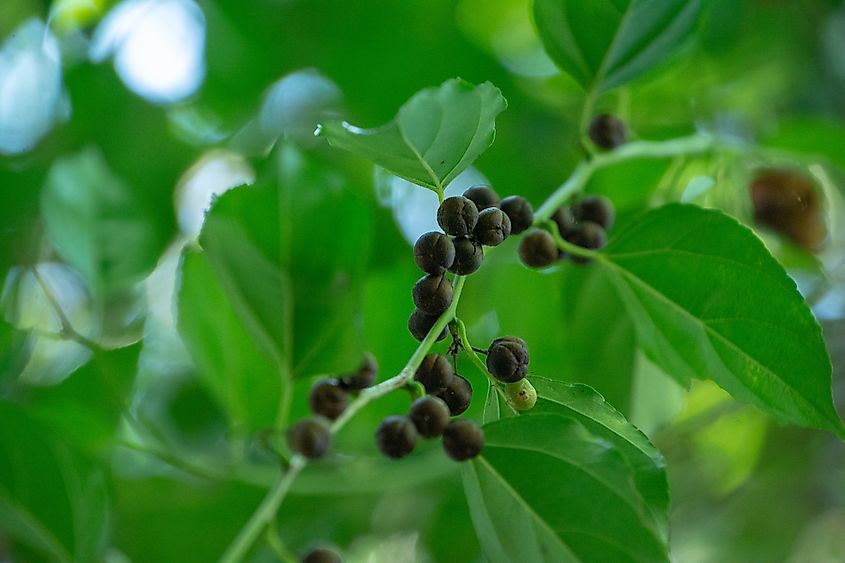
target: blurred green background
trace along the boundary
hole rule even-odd
[[[178,281],[181,251],[193,248],[210,198],[242,183],[279,184],[293,194],[296,216],[268,217],[255,202],[255,231],[290,228],[292,284],[297,295],[294,418],[306,414],[305,394],[314,376],[354,367],[365,349],[377,355],[384,377],[399,371],[417,344],[405,331],[416,272],[407,238],[434,195],[373,173],[371,164],[332,150],[310,134],[320,117],[338,115],[363,128],[385,124],[414,92],[458,76],[476,84],[489,80],[501,89],[510,106],[497,120],[497,140],[462,181],[485,177],[501,195],[522,194],[538,206],[580,161],[576,130],[584,93],[546,58],[531,21],[528,0],[247,0],[61,0],[4,0],[0,5],[0,273],[4,281],[0,330],[0,450],[25,465],[34,508],[59,542],[76,554],[102,553],[108,562],[209,562],[218,556],[255,508],[274,475],[263,429],[273,424],[275,368],[245,330],[205,263],[187,256],[196,277]],[[682,390],[641,355],[619,299],[593,271],[568,264],[542,275],[517,264],[515,241],[507,241],[468,284],[459,313],[479,343],[502,333],[522,335],[532,349],[532,371],[547,377],[591,384],[645,432],[666,455],[672,498],[672,551],[676,561],[845,562],[845,447],[826,433],[776,426],[757,410],[735,402],[710,383]],[[845,408],[845,204],[845,3],[832,0],[709,0],[694,38],[660,69],[599,99],[597,109],[622,115],[635,137],[656,140],[706,130],[761,144],[759,156],[720,155],[627,163],[602,170],[586,189],[612,197],[624,222],[641,209],[679,197],[692,185],[714,186],[692,200],[749,219],[748,179],[757,167],[771,165],[801,166],[824,191],[830,238],[824,250],[812,256],[763,231],[761,235],[794,276],[824,327],[834,366],[834,399]],[[430,445],[398,469],[378,457],[370,434],[379,419],[406,407],[407,397],[387,397],[359,415],[340,437],[341,458],[305,472],[279,514],[279,534],[295,553],[320,540],[335,543],[354,561],[481,561],[457,470]],[[12,541],[13,531],[0,529],[0,561],[50,561],[51,556]],[[104,348],[96,353],[61,335],[62,323],[47,293],[54,297],[75,330]],[[246,395],[231,398],[225,383],[234,373]],[[275,560],[263,543],[250,556],[256,561]],[[478,390],[484,380],[465,365]],[[96,515],[77,512],[85,502]]]

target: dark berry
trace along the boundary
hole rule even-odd
[[[422,341],[432,328],[438,319],[440,315],[429,315],[415,308],[408,320],[408,328],[411,333],[417,340]],[[445,326],[435,341],[439,341],[445,338],[447,334]]]
[[[511,234],[517,234],[522,233],[532,225],[534,219],[532,206],[526,199],[520,196],[510,196],[502,200],[500,205],[501,209],[508,217],[511,223]]]
[[[788,237],[795,243],[809,250],[819,249],[827,235],[827,231],[821,211],[817,191],[810,179],[795,171],[787,169],[768,169],[757,173],[750,185],[750,190],[755,222],[768,227]]]
[[[563,236],[574,228],[576,224],[575,218],[571,210],[568,206],[565,205],[558,208],[550,219],[557,224],[559,235]]]
[[[434,394],[446,403],[452,416],[456,416],[466,411],[470,405],[472,397],[472,388],[467,379],[455,373],[452,379],[443,390]]]
[[[428,273],[437,274],[442,273],[452,265],[455,257],[455,249],[451,238],[443,233],[432,231],[421,235],[414,245],[414,254],[416,264],[424,271]]]
[[[449,270],[458,275],[468,275],[473,273],[479,269],[483,260],[483,251],[482,246],[468,237],[463,236],[454,238],[455,254],[455,259]]]
[[[606,230],[610,229],[613,225],[615,220],[615,211],[612,203],[608,198],[601,196],[587,196],[573,204],[572,209],[572,214],[577,222],[591,222],[597,224]]]
[[[461,196],[456,196],[445,199],[438,208],[437,215],[437,221],[441,228],[448,234],[455,236],[469,235],[472,232],[476,224],[478,217],[478,210],[474,203],[468,198]]]
[[[475,186],[468,189],[463,193],[463,197],[471,200],[475,204],[478,211],[480,212],[488,208],[499,207],[500,199],[497,193],[492,188],[485,186]]]
[[[593,118],[588,130],[588,134],[593,143],[599,147],[608,150],[613,149],[625,143],[626,137],[626,130],[624,122],[618,118],[610,114],[601,114]]]
[[[413,378],[423,385],[427,393],[431,394],[439,392],[443,390],[447,387],[454,377],[454,373],[453,368],[447,357],[437,354],[428,354],[417,369]]]
[[[579,224],[572,230],[565,237],[568,242],[580,247],[592,250],[596,250],[605,246],[607,242],[607,236],[605,230],[597,224],[585,221]],[[582,256],[572,255],[571,258],[574,262],[581,264],[589,263],[590,259]]]
[[[522,379],[526,376],[529,360],[529,355],[526,343],[520,338],[513,336],[506,336],[495,339],[491,344],[487,353],[486,364],[489,372],[498,380],[507,383],[512,383]]]
[[[450,282],[445,276],[438,274],[429,274],[419,279],[413,287],[413,299],[414,303],[419,310],[426,314],[438,316],[444,312],[452,302],[453,292],[452,286]]]
[[[387,456],[393,458],[400,458],[406,456],[414,449],[417,436],[417,432],[412,421],[407,416],[398,416],[394,415],[386,418],[381,422],[377,428],[375,436],[377,445],[380,451]]]
[[[341,387],[336,379],[323,378],[315,382],[311,388],[309,395],[309,404],[313,413],[323,416],[331,420],[336,419],[346,408],[348,404],[348,396],[345,390]]]
[[[518,251],[521,261],[526,265],[533,268],[540,268],[548,266],[554,263],[557,259],[559,255],[557,245],[551,235],[547,231],[538,229],[531,232],[524,236],[520,243]]]
[[[309,551],[302,559],[302,563],[342,563],[340,556],[333,550],[328,548],[324,548],[315,548]]]
[[[316,459],[325,455],[329,448],[331,441],[331,435],[328,424],[322,418],[308,418],[298,422],[288,430],[287,437],[289,448],[293,451],[298,453],[309,459]]]
[[[448,424],[450,419],[450,411],[448,405],[440,398],[433,396],[426,396],[417,399],[412,404],[409,410],[408,416],[413,423],[419,435],[425,438],[432,438],[441,435]]]
[[[479,215],[478,221],[474,230],[473,235],[477,242],[487,246],[496,246],[505,240],[511,234],[511,223],[509,217],[498,208],[489,208],[482,211]]]
[[[462,419],[450,421],[443,434],[443,447],[449,457],[456,461],[464,461],[473,458],[480,454],[483,449],[484,441],[484,432],[479,426],[470,420]]]
[[[346,390],[361,390],[370,386],[375,382],[378,370],[378,366],[375,357],[368,353],[356,371],[340,378],[339,383],[342,388]]]

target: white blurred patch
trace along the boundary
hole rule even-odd
[[[111,11],[99,26],[93,40],[90,56],[93,61],[100,62],[113,55],[116,71],[127,87],[139,95],[155,103],[166,104],[182,101],[196,92],[205,78],[205,40],[206,28],[204,14],[192,0],[127,0]]]
[[[30,150],[52,127],[62,107],[61,60],[57,41],[41,20],[31,19],[19,26],[0,49],[0,153],[17,154]]]
[[[375,183],[378,199],[382,205],[392,208],[394,217],[403,235],[409,243],[413,244],[425,232],[440,230],[436,220],[436,213],[439,205],[437,196],[434,192],[391,174],[380,167],[375,168]],[[455,178],[445,190],[444,197],[459,196],[469,187],[480,184],[489,185],[488,180],[475,167],[470,167]]]
[[[255,180],[255,174],[248,162],[240,155],[231,151],[215,150],[206,154],[185,173],[176,188],[175,203],[178,223],[183,233],[190,239],[196,239],[199,235],[207,212],[214,197],[224,193],[234,187],[245,184],[252,184]]]

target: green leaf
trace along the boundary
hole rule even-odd
[[[620,293],[634,321],[640,345],[653,362],[683,384],[694,378],[710,378],[737,398],[752,403],[780,421],[830,430],[845,438],[845,429],[833,406],[831,395],[831,366],[819,326],[794,283],[751,231],[721,212],[680,204],[670,204],[646,213],[610,242],[600,262]]]
[[[628,464],[614,443],[590,431],[575,418],[546,412],[512,417],[485,425],[485,446],[481,455],[466,465],[463,473],[465,488],[474,524],[485,555],[491,563],[518,561],[566,562],[571,561],[668,561],[668,553],[662,532],[656,528],[650,509],[634,485],[637,471]]]
[[[535,0],[533,11],[535,21],[546,51],[559,67],[570,75],[588,91],[601,92],[621,85],[643,74],[676,52],[695,27],[701,5],[700,0],[592,0],[588,2],[581,0]]]
[[[495,117],[508,106],[500,91],[488,82],[475,87],[461,79],[450,79],[437,88],[430,88],[420,91],[401,107],[393,121],[377,129],[362,129],[343,122],[329,121],[321,126],[320,131],[332,145],[347,150],[372,161],[395,175],[439,193],[443,191],[450,181],[472,164],[481,153],[492,144],[495,136]]]
[[[47,432],[21,409],[7,402],[0,401],[0,528],[5,536],[42,556],[39,560],[64,563],[97,561],[104,546],[107,518],[107,497],[103,475],[77,455],[64,443]]]

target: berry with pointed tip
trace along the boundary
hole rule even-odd
[[[439,315],[428,315],[416,307],[408,319],[408,328],[412,335],[419,341],[423,340],[438,320]],[[436,342],[444,339],[447,335],[447,331],[445,327],[437,337]]]
[[[331,440],[331,434],[328,423],[321,417],[316,417],[301,420],[294,425],[288,430],[287,437],[289,448],[293,451],[300,454],[309,459],[317,459],[323,457],[327,452],[330,446]]]
[[[593,118],[588,130],[588,136],[595,145],[603,149],[610,150],[616,148],[626,142],[626,128],[624,122],[615,116],[610,114],[600,114]]]
[[[378,365],[374,356],[370,353],[366,353],[364,358],[356,371],[340,378],[339,383],[344,390],[358,391],[371,386],[376,380],[378,369]]]
[[[473,235],[476,241],[487,246],[496,246],[505,240],[511,234],[511,223],[509,217],[504,212],[497,208],[487,208],[480,213]]]
[[[489,208],[499,207],[500,203],[500,199],[497,193],[491,188],[487,186],[474,186],[467,189],[462,195],[473,202],[479,212]]]
[[[417,437],[417,432],[413,423],[408,417],[404,416],[392,415],[384,419],[377,428],[375,436],[377,445],[380,451],[387,456],[396,459],[404,457],[413,451]]]
[[[579,200],[572,206],[572,214],[577,223],[590,222],[597,224],[606,230],[610,229],[613,225],[615,220],[615,211],[612,202],[607,198],[602,196],[592,195]]]
[[[559,254],[557,246],[551,234],[544,230],[537,229],[524,236],[520,243],[518,251],[521,261],[527,266],[534,268],[540,268],[548,266],[554,263],[558,258]]]
[[[448,358],[442,355],[432,353],[427,355],[415,372],[414,379],[423,385],[427,393],[431,394],[440,392],[446,388],[451,382],[454,376],[453,367],[449,362]]]
[[[603,248],[607,243],[607,236],[605,230],[600,226],[594,223],[585,221],[579,224],[571,231],[565,237],[568,242],[580,247],[592,250],[597,250]],[[573,262],[580,264],[585,264],[591,261],[590,258],[574,255],[571,256]]]
[[[537,399],[537,391],[530,382],[528,378],[524,378],[516,382],[505,384],[505,395],[507,403],[516,410],[521,412],[529,410],[535,406]]]
[[[414,246],[414,255],[416,264],[425,272],[433,274],[438,274],[442,273],[452,265],[455,257],[455,250],[454,245],[450,237],[442,232],[432,231],[419,236]]]
[[[333,550],[325,547],[311,549],[302,559],[302,563],[342,563],[340,556]]]
[[[322,378],[313,384],[309,393],[309,404],[312,412],[325,417],[331,420],[335,420],[345,410],[348,405],[348,396],[346,392],[339,384],[338,380],[331,378]]]
[[[459,236],[469,235],[473,230],[476,224],[478,217],[478,210],[475,204],[468,198],[461,196],[453,196],[444,200],[439,207],[437,213],[437,222],[444,232],[450,235]]]
[[[487,352],[486,365],[489,372],[498,380],[507,383],[514,383],[524,378],[527,372],[529,360],[528,348],[524,340],[514,336],[498,337],[492,342]]]
[[[417,281],[413,288],[413,301],[417,308],[425,314],[438,316],[444,312],[452,302],[453,294],[453,289],[451,283],[445,276],[438,274],[428,274]]]
[[[569,206],[563,205],[556,210],[550,219],[557,224],[559,234],[564,237],[570,231],[574,228],[577,222]]]
[[[520,196],[509,196],[502,200],[500,206],[501,210],[507,215],[511,223],[511,234],[517,234],[524,232],[532,225],[534,218],[532,205],[526,199]]]
[[[448,405],[441,399],[431,395],[415,399],[409,410],[408,416],[414,424],[419,435],[425,438],[433,438],[441,435],[448,424],[450,419],[450,413]]]
[[[471,421],[466,419],[452,420],[443,432],[443,446],[446,453],[450,458],[456,461],[464,461],[475,457],[480,454],[483,449],[484,443],[484,432],[478,425]]]
[[[465,412],[470,405],[472,397],[472,388],[468,380],[455,373],[452,379],[443,390],[434,394],[437,397],[443,400],[448,405],[451,416],[456,416]]]
[[[455,259],[449,271],[459,275],[468,275],[473,273],[479,269],[483,260],[483,252],[482,245],[465,236],[455,238],[453,242],[455,247]]]

